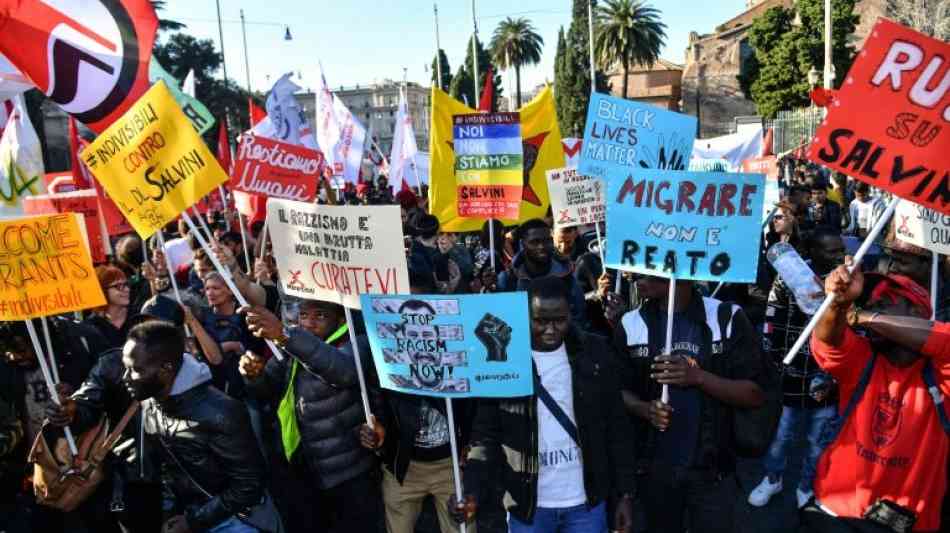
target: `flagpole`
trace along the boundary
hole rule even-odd
[[[588,9],[589,49],[590,71],[590,75],[591,93],[593,94],[596,90],[596,79],[594,55],[594,33],[592,0],[588,0]]]
[[[217,14],[217,18],[219,33],[219,40],[221,51],[221,55],[223,74],[226,87],[228,78],[226,67],[226,63],[224,49],[223,30],[222,23],[220,5],[220,0],[216,0]]]
[[[436,44],[436,84],[441,91],[442,89],[441,53],[439,31],[438,14],[437,3],[433,3],[434,11],[435,30]]]
[[[246,33],[245,19],[243,9],[241,9],[240,12],[244,50],[244,54],[246,71],[246,84],[249,97],[251,93],[251,83],[249,65],[248,50],[247,46]]]
[[[472,0],[472,18],[474,31],[472,41],[473,65],[474,100],[476,109],[477,108],[480,100],[479,87],[479,72],[477,50],[477,25],[475,7],[475,0]]]

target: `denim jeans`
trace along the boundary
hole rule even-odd
[[[243,522],[233,515],[232,517],[208,530],[208,533],[259,533],[258,529]]]
[[[606,503],[601,503],[590,509],[586,504],[565,508],[537,508],[531,525],[520,521],[513,516],[509,515],[509,533],[605,533],[607,530]]]
[[[802,462],[801,476],[798,487],[805,492],[811,492],[816,469],[817,462],[824,448],[821,437],[823,429],[836,415],[836,407],[830,406],[814,409],[784,406],[776,434],[770,447],[763,459],[763,465],[767,474],[774,478],[782,477],[786,467],[788,446],[791,443],[802,438],[802,429],[806,432],[804,436],[807,440],[807,445]]]

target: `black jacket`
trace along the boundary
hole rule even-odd
[[[300,328],[293,328],[285,350],[301,361],[295,379],[295,411],[301,436],[301,442],[296,453],[301,454],[319,488],[332,488],[369,470],[377,464],[373,453],[362,447],[359,441],[359,429],[365,423],[365,419],[355,362],[349,337],[344,336],[332,345],[326,344],[317,337]],[[263,376],[247,385],[250,393],[261,400],[279,404],[285,393],[290,379],[293,358],[285,357],[282,362],[273,357],[267,362]],[[378,387],[373,386],[374,376],[370,347],[364,336],[357,336],[363,368],[374,407],[378,407]]]
[[[240,512],[244,512],[261,503],[264,495],[266,471],[264,459],[251,428],[248,412],[243,402],[231,398],[210,385],[210,373],[205,366],[204,375],[187,380],[183,392],[176,393],[161,401],[151,399],[143,402],[144,432],[152,450],[160,454],[162,465],[161,471],[166,501],[165,510],[174,514],[183,513],[190,529],[197,533],[211,528]],[[181,380],[187,364],[179,372],[176,384]]]
[[[520,252],[513,258],[511,266],[508,270],[499,273],[497,279],[497,290],[503,292],[527,291],[532,280],[538,277],[549,276],[563,279],[568,289],[569,301],[572,323],[586,330],[588,326],[585,297],[583,291],[576,279],[574,271],[575,266],[573,262],[560,256],[557,252],[552,251],[550,269],[544,276],[534,276],[527,269],[524,252]]]
[[[572,329],[565,340],[571,371],[575,420],[581,445],[585,489],[589,505],[594,506],[624,494],[633,494],[635,487],[634,458],[634,429],[624,411],[611,346],[605,338]],[[481,484],[490,480],[497,464],[502,466],[502,483],[505,489],[504,504],[509,513],[524,522],[532,524],[537,502],[537,487],[539,471],[538,398],[536,394],[528,397],[483,400],[479,403],[472,433],[472,445],[464,475],[466,493],[479,494]]]

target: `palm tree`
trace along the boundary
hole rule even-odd
[[[666,37],[666,25],[659,20],[660,14],[658,10],[645,4],[639,0],[606,0],[605,4],[596,8],[595,53],[597,65],[604,70],[609,69],[619,61],[623,72],[622,95],[627,97],[629,67],[637,65],[645,66],[651,65],[657,60]]]
[[[527,19],[523,18],[513,19],[509,17],[500,22],[494,33],[490,45],[493,61],[506,70],[514,66],[516,78],[516,93],[517,107],[520,108],[522,104],[522,97],[520,83],[520,69],[524,66],[539,64],[541,57],[541,50],[543,46],[543,39]]]
[[[160,18],[158,22],[158,31],[179,31],[187,26],[183,23],[169,19],[162,19]],[[167,2],[164,0],[149,0],[156,12],[164,10]]]

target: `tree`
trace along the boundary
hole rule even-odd
[[[443,49],[440,48],[438,52],[438,60],[440,61],[442,81],[437,86],[444,91],[448,91],[452,80],[451,68],[446,54]],[[438,71],[436,67],[436,59],[434,57],[431,65],[432,69],[431,81],[435,84]]]
[[[591,91],[588,19],[588,0],[573,0],[572,21],[565,38],[564,52],[561,59],[560,77],[556,76],[555,87],[555,98],[560,128],[562,135],[579,137],[583,134]],[[602,72],[597,71],[595,80],[597,92],[610,92],[610,86]]]
[[[885,7],[885,14],[896,21],[943,41],[950,41],[950,0],[887,0]]]
[[[158,18],[158,32],[167,31],[178,31],[185,28],[185,24],[174,20]],[[152,6],[156,12],[164,10],[167,2],[164,0],[149,0]]]
[[[522,107],[522,95],[520,81],[520,71],[523,66],[534,65],[540,63],[543,39],[527,19],[523,18],[513,19],[509,17],[500,22],[494,33],[490,45],[495,64],[505,69],[514,68],[516,79],[516,96],[517,108]]]
[[[666,25],[659,20],[660,16],[659,11],[646,5],[639,0],[606,0],[606,4],[595,11],[595,58],[600,68],[608,69],[620,62],[623,74],[622,97],[627,97],[629,67],[638,65],[645,66],[652,65],[658,58],[666,37],[665,31]]]
[[[747,60],[744,65],[748,69],[739,78],[740,84],[748,97],[754,101],[759,115],[772,118],[780,111],[810,105],[808,73],[813,67],[821,72],[824,62],[824,13],[823,0],[798,0],[795,5],[800,23],[795,23],[795,11],[780,6],[771,8],[754,21],[749,33],[749,43],[753,49],[755,58]],[[832,0],[832,60],[836,74],[836,85],[840,85],[853,60],[855,52],[849,41],[860,18],[854,14],[855,0]]]
[[[563,112],[561,108],[562,100],[557,97],[559,87],[567,85],[566,76],[566,46],[565,35],[563,26],[560,26],[558,34],[558,39],[554,64],[555,104],[557,116],[561,117]]]
[[[466,57],[464,62],[450,83],[450,95],[460,101],[468,100],[470,107],[477,107],[479,99],[484,88],[485,79],[490,66],[493,66],[491,56],[479,40],[475,39],[478,56],[478,81],[479,95],[475,96],[472,74],[474,70],[472,50],[472,42],[473,36],[468,42]],[[498,70],[495,66],[493,80],[494,86],[492,108],[497,110],[497,104],[501,95],[501,76],[497,74]]]

